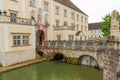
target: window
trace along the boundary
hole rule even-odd
[[[17,46],[20,45],[21,45],[21,36],[13,36],[13,45]]]
[[[28,45],[29,43],[29,36],[23,36],[23,45]]]
[[[13,22],[17,22],[17,18],[16,20],[17,14],[15,13],[10,13],[10,21]]]
[[[67,26],[67,22],[65,20],[64,22],[64,26]]]
[[[28,45],[29,43],[29,36],[19,35],[13,35],[13,46],[15,46]]]
[[[44,3],[44,11],[48,11],[48,3]]]
[[[67,17],[67,10],[64,10],[64,17]]]
[[[72,35],[68,35],[69,40],[71,41],[72,40],[73,41],[74,40],[74,36]]]
[[[36,7],[35,6],[35,0],[30,0],[30,6]]]
[[[59,27],[59,20],[56,20],[56,27]]]
[[[79,21],[79,15],[77,15],[77,21]]]
[[[77,24],[77,32],[79,29],[79,24]]]
[[[72,28],[74,25],[74,23],[71,23]]]
[[[83,25],[81,25],[81,31],[83,31]]]
[[[18,2],[18,0],[12,0],[10,1]]]
[[[85,23],[87,23],[87,18],[85,18]]]
[[[72,11],[71,15],[71,19],[74,19],[74,13]]]
[[[87,31],[87,27],[85,25],[85,31]]]
[[[59,8],[60,7],[56,6],[56,14],[59,15]]]
[[[83,22],[83,16],[81,16],[81,22]]]
[[[61,35],[57,35],[57,40],[61,40]]]

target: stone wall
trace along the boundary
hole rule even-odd
[[[103,80],[116,80],[117,72],[118,63],[119,59],[119,55],[118,52],[120,51],[116,50],[113,49],[111,50],[106,51],[106,55],[105,62],[104,60],[105,65],[103,69]]]
[[[94,51],[84,50],[79,50],[65,49],[61,49],[47,48],[49,49],[40,50],[45,53],[49,59],[48,60],[52,59],[56,53],[60,53],[64,55],[64,57],[68,58],[67,57],[73,58],[77,58],[78,59],[82,56],[87,55],[92,57],[98,62],[99,66],[99,68],[103,69],[104,63],[104,52],[103,51],[99,52],[92,50]]]
[[[19,63],[27,61],[32,60],[36,58],[36,54],[35,49],[29,49],[27,50],[16,51],[10,52],[0,53],[0,64],[3,66],[7,66]]]

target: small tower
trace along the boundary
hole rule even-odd
[[[119,29],[119,21],[117,19],[118,12],[115,10],[114,9],[111,15],[111,28],[110,29],[111,35],[118,35]]]

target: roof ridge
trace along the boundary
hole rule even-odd
[[[80,9],[70,0],[53,0],[55,1],[66,6],[79,12],[86,15],[87,16],[89,15],[86,14]],[[65,2],[66,2],[66,3],[65,4]]]

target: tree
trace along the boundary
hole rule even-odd
[[[111,21],[111,16],[112,15],[108,14],[103,18],[103,22],[102,20],[101,24],[103,35],[104,36],[109,36],[110,34]],[[118,14],[117,20],[119,20],[120,22],[120,14]],[[119,24],[120,24],[120,23],[119,22]]]
[[[112,15],[108,14],[103,18],[103,22],[101,22],[102,29],[103,35],[103,36],[107,36],[110,35],[110,30],[111,20],[111,16]]]

